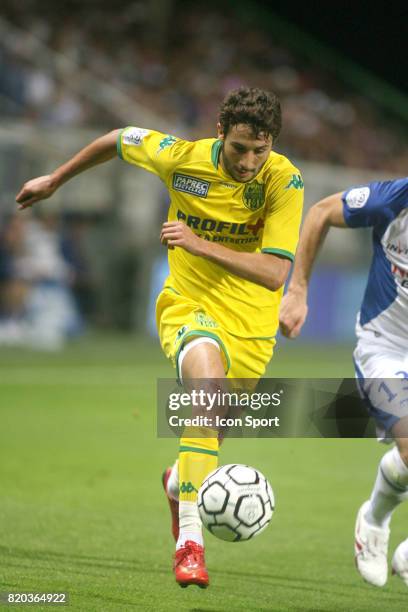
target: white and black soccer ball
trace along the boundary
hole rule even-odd
[[[273,515],[275,503],[273,491],[271,486],[263,474],[250,466],[237,464],[228,464],[220,467],[210,473],[204,481],[198,492],[198,507],[202,523],[213,535],[223,540],[234,542],[240,542],[245,541],[261,533],[268,525]]]

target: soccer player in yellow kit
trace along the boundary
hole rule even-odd
[[[218,137],[191,142],[153,130],[133,127],[113,131],[90,144],[50,175],[34,179],[25,184],[16,199],[22,209],[48,197],[60,186],[78,173],[117,156],[158,175],[165,184],[171,197],[168,219],[162,226],[160,241],[168,246],[170,274],[157,301],[157,324],[162,347],[183,381],[195,379],[218,380],[226,378],[257,379],[262,376],[273,353],[280,301],[297,245],[303,198],[303,184],[299,171],[287,158],[271,151],[282,126],[280,104],[275,95],[259,89],[242,87],[229,93],[220,107]],[[209,582],[205,565],[201,523],[197,507],[197,492],[206,475],[217,467],[219,442],[217,432],[210,428],[186,429],[180,441],[179,460],[165,472],[163,481],[173,515],[173,534],[177,540],[174,567],[177,582],[183,587],[193,583],[205,588]]]

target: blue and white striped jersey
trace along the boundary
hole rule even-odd
[[[342,197],[345,222],[350,227],[373,227],[373,256],[367,284],[357,323],[357,335],[365,330],[374,332],[377,337],[382,336],[408,352],[408,177],[384,182],[373,182],[363,186],[354,187],[345,192]]]

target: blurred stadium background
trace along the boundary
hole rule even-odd
[[[203,4],[185,0],[94,0],[2,0],[0,10],[0,404],[2,423],[0,430],[0,589],[70,589],[74,610],[311,610],[403,610],[403,584],[376,594],[357,580],[351,558],[351,531],[356,508],[369,490],[375,464],[382,451],[371,441],[228,441],[222,453],[222,462],[248,462],[270,475],[279,503],[273,530],[252,544],[258,563],[248,571],[246,554],[209,540],[209,560],[215,581],[209,595],[176,594],[169,568],[172,548],[162,516],[165,509],[159,484],[161,471],[175,452],[176,442],[155,437],[155,378],[173,376],[173,371],[160,352],[153,324],[153,304],[166,270],[166,254],[159,244],[159,226],[166,216],[168,200],[159,180],[117,160],[79,176],[31,212],[15,214],[14,196],[25,180],[49,172],[98,135],[126,124],[151,127],[191,139],[214,135],[218,105],[226,91],[243,83],[273,89],[282,99],[285,126],[276,147],[303,169],[307,207],[326,195],[369,180],[405,175],[408,159],[406,139],[407,97],[403,91],[311,35],[303,23],[272,9],[274,2],[208,0]],[[296,377],[353,376],[351,357],[355,316],[363,293],[370,252],[370,232],[332,231],[321,254],[311,288],[309,319],[299,343],[279,342],[269,375]],[[396,542],[404,536],[399,522],[392,535]],[[381,52],[382,36],[370,43]]]
[[[105,2],[102,10],[97,2],[63,1],[58,10],[52,1],[3,0],[0,21],[0,168],[2,188],[0,198],[1,237],[0,266],[2,317],[0,325],[0,346],[25,342],[18,320],[29,318],[31,323],[29,343],[42,347],[59,346],[59,337],[80,334],[87,328],[118,329],[155,335],[151,306],[166,270],[165,254],[158,241],[158,229],[166,215],[167,196],[159,180],[118,160],[78,177],[30,214],[15,215],[14,195],[25,180],[52,170],[93,138],[115,127],[137,124],[194,139],[214,135],[218,105],[228,89],[246,83],[272,89],[283,99],[284,128],[276,149],[291,158],[303,171],[306,190],[306,208],[323,196],[370,179],[405,175],[408,156],[403,123],[408,105],[404,94],[291,23],[271,12],[269,3],[207,1],[205,11],[196,3],[179,0]],[[320,265],[312,283],[310,318],[301,338],[321,342],[352,341],[355,313],[361,298],[370,250],[370,233],[332,231],[320,258]],[[42,324],[48,307],[48,325]]]

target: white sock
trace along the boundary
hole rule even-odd
[[[407,539],[401,543],[398,547],[399,550],[407,561],[408,561],[408,539]]]
[[[373,525],[382,528],[388,527],[390,522],[392,513],[397,506],[407,498],[408,490],[408,468],[403,461],[396,446],[383,456],[380,462],[376,480],[370,499],[370,506],[365,516],[366,520]]]
[[[178,463],[177,459],[172,468],[169,478],[167,482],[167,492],[169,496],[176,500],[180,499],[179,498],[179,482]]]
[[[179,504],[179,537],[176,546],[176,551],[183,546],[187,540],[191,540],[203,546],[202,525],[198,510],[197,502],[185,501],[181,501]]]

